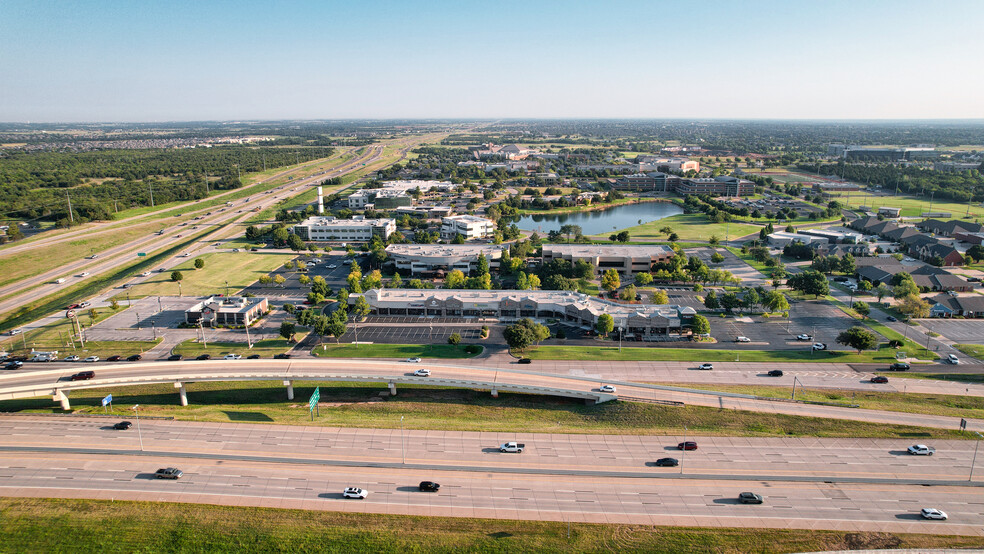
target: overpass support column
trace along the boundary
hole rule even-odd
[[[63,410],[67,411],[71,410],[70,402],[67,396],[64,392],[60,390],[56,390],[53,396],[53,401],[59,401]]]
[[[286,380],[282,382],[287,388],[287,400],[294,400],[294,395],[293,380]]]
[[[181,406],[188,406],[187,394],[186,389],[184,383],[180,382],[174,383],[175,388],[179,389],[180,402]]]
[[[492,388],[491,391],[491,396],[494,398],[498,398],[498,391],[496,388]]]
[[[395,383],[391,381],[388,385],[389,387],[389,391],[391,396],[396,396],[397,394]]]

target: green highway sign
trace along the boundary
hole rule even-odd
[[[140,252],[136,255],[138,255],[138,257],[142,257],[148,255],[144,252]]]
[[[309,401],[309,408],[313,411],[317,405],[320,398],[320,387],[317,387],[313,393]]]

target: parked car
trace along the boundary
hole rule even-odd
[[[423,368],[422,368],[413,372],[414,377],[415,376],[422,376],[429,377],[431,374],[431,370]]]
[[[907,452],[911,455],[923,455],[932,456],[935,452],[935,448],[925,445],[919,444],[908,447]]]
[[[136,361],[140,361],[143,357],[139,354],[135,354],[126,358],[127,361],[132,361],[130,362]]]
[[[908,363],[900,362],[892,363],[888,370],[895,371],[906,371],[910,369],[910,365]]]
[[[82,361],[91,363],[93,362],[97,362],[101,359],[97,356],[94,355],[86,357],[86,358]]]
[[[421,481],[418,486],[420,491],[433,492],[437,492],[440,488],[440,484],[430,481]]]
[[[355,487],[351,487],[344,489],[343,494],[343,498],[365,499],[368,494],[367,490]]]
[[[289,359],[291,358],[291,354],[284,353],[280,353],[273,356],[274,359]]]
[[[522,364],[530,364],[532,363],[532,359],[528,358],[520,358],[517,363]]]
[[[173,354],[167,358],[167,361],[179,361],[182,359],[182,355],[178,354]]]
[[[93,371],[84,371],[75,374],[71,376],[71,381],[88,380],[93,379],[95,375]]]
[[[768,376],[773,377],[780,377],[784,374],[782,370],[771,370],[768,372]]]
[[[196,357],[196,360],[210,360],[211,358],[212,357],[208,354],[203,354]]]
[[[262,357],[258,354],[252,354],[247,357],[247,359],[259,359]]]
[[[80,357],[77,355],[70,355],[65,358],[64,361],[69,362],[76,362],[80,361]]]
[[[796,336],[796,339],[800,341],[809,341],[813,340],[813,339],[812,335],[806,334],[800,334]]]
[[[106,361],[111,362],[116,362],[121,360],[123,358],[119,355],[112,355],[106,359]]]
[[[668,458],[661,458],[655,461],[654,465],[658,467],[675,467],[679,465],[679,461],[675,458],[671,458],[667,457]]]
[[[947,356],[947,360],[950,364],[957,365],[959,364],[959,360],[957,356],[954,354],[950,354]]]
[[[221,359],[226,360],[238,360],[242,358],[242,356],[238,354],[231,353],[226,355]]]
[[[602,385],[599,390],[604,393],[615,393],[616,391],[616,387],[611,385]]]
[[[741,492],[738,497],[739,503],[746,504],[763,504],[764,499],[761,495],[751,492]]]
[[[815,343],[811,346],[813,350],[826,350],[828,346],[824,343]]]
[[[411,363],[418,363],[422,361],[420,357],[411,357],[406,360],[406,362]]]
[[[696,441],[686,441],[684,442],[678,443],[677,448],[679,450],[697,450],[698,448]]]
[[[886,320],[890,322],[896,322],[899,320],[895,317],[890,315],[891,316],[887,316]]]
[[[178,479],[183,476],[183,472],[176,468],[160,468],[155,473],[156,478],[161,479]]]
[[[947,520],[948,518],[947,514],[939,509],[933,508],[922,508],[921,511],[921,515],[924,519],[935,520]]]
[[[132,425],[133,424],[129,421],[122,421],[115,424],[114,424],[113,428],[116,430],[128,430]]]
[[[739,342],[744,343],[751,342],[749,338],[744,336],[740,336],[736,337],[735,342]]]
[[[878,384],[888,383],[888,378],[884,376],[875,376],[870,379],[871,384],[872,383],[880,383]]]
[[[699,365],[698,365],[697,369],[700,370],[713,370],[713,364],[709,363],[703,363]]]

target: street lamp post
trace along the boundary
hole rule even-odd
[[[619,352],[621,352],[622,346],[622,327],[618,327],[619,343]]]
[[[142,441],[142,436],[139,421],[139,417],[138,412],[139,404],[132,406],[135,413],[135,417],[138,434],[138,436],[140,443],[140,448],[142,452],[144,448]]]
[[[405,464],[405,450],[404,427],[404,416],[401,416],[400,420],[401,426],[401,451],[402,463]]]
[[[975,446],[975,450],[970,470],[970,474],[968,480],[972,480],[977,454],[981,439],[984,439],[984,435],[975,431],[974,434],[979,438]]]
[[[684,470],[684,464],[686,448],[687,444],[686,443],[687,426],[684,427],[683,442],[683,448],[681,452],[680,469],[680,473],[682,474]]]

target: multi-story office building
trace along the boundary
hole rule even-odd
[[[374,236],[378,236],[385,241],[396,230],[396,222],[393,218],[366,219],[362,216],[355,216],[351,219],[339,219],[332,217],[314,216],[296,225],[291,230],[303,240],[314,241],[353,241],[357,242],[368,241]]]
[[[442,218],[442,225],[440,233],[441,238],[447,240],[451,239],[456,235],[462,235],[466,240],[487,238],[492,236],[495,230],[495,226],[492,220],[476,216],[468,215],[456,215]]]
[[[418,244],[393,244],[386,247],[386,252],[395,263],[397,269],[408,271],[412,274],[434,273],[438,271],[445,271],[460,270],[466,274],[476,269],[480,253],[484,255],[491,269],[498,267],[505,245],[471,244],[424,245]]]
[[[649,272],[654,264],[667,261],[676,256],[673,250],[667,247],[659,245],[591,245],[569,244],[544,244],[542,254],[545,263],[555,259],[564,259],[573,263],[578,260],[584,260],[597,267],[599,273],[611,268],[616,269],[620,274],[631,275],[640,272]]]

